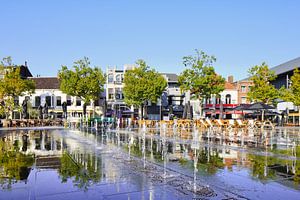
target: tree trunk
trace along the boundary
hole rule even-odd
[[[266,111],[262,110],[262,121],[264,121],[264,112]]]

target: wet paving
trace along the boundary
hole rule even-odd
[[[144,128],[135,130],[124,129],[107,131],[90,129],[75,130],[61,129],[39,129],[0,130],[0,199],[56,199],[198,199],[300,199],[300,134],[298,128],[253,131],[241,129],[231,130],[214,129],[202,130],[186,130],[150,129]]]

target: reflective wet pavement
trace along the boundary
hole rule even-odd
[[[248,133],[246,138],[238,138],[240,129],[232,133],[224,133],[220,130],[193,131],[186,137],[181,133],[170,135],[168,131],[150,130],[145,129],[132,131],[122,130],[104,132],[92,130],[32,130],[1,130],[0,135],[0,199],[134,199],[294,199],[300,199],[300,161],[298,157],[300,153],[299,129],[278,129],[261,133],[255,133],[250,137]]]

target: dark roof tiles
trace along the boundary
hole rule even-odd
[[[33,77],[35,78],[30,78],[28,79],[34,80],[34,81],[36,85],[36,89],[59,89],[60,87],[60,82],[58,78],[56,77]]]

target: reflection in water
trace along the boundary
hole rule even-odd
[[[65,138],[58,132],[46,130],[39,130],[35,131],[31,130],[25,131],[13,131],[2,136],[0,143],[0,182],[3,189],[7,189],[11,188],[12,184],[16,183],[19,181],[27,181],[30,171],[34,164],[37,169],[57,169],[62,182],[66,182],[68,179],[72,179],[75,186],[86,190],[90,184],[99,182],[101,177],[101,168],[97,166],[101,165],[101,159],[91,152],[79,151],[78,146],[75,141],[69,138]]]
[[[0,143],[0,183],[2,188],[5,189],[10,189],[12,184],[17,182],[18,181],[26,180],[28,176],[30,171],[30,167],[31,167],[34,161],[34,159],[33,155],[28,155],[24,154],[21,152],[19,152],[19,140],[17,140],[9,142],[6,140],[1,140]]]
[[[86,190],[88,189],[88,188],[91,184],[99,182],[101,178],[101,168],[97,167],[100,163],[101,165],[101,160],[94,155],[88,154],[84,154],[78,153],[80,152],[70,154],[66,152],[64,152],[60,160],[61,162],[61,166],[59,170],[59,175],[61,176],[62,182],[66,182],[66,181],[71,178],[75,180],[74,181],[75,185]]]
[[[268,180],[273,180],[285,186],[292,187],[300,191],[300,165],[298,159],[300,152],[299,139],[296,134],[281,130],[275,132],[267,131],[260,134],[254,131],[246,134],[242,131],[220,132],[216,130],[195,131],[188,136],[188,129],[170,136],[169,130],[164,126],[159,134],[158,130],[150,135],[145,127],[139,132],[118,131],[98,132],[71,131],[67,132],[56,130],[24,130],[5,132],[1,135],[0,150],[0,181],[3,189],[8,189],[20,181],[27,182],[31,169],[36,169],[40,171],[49,170],[56,172],[61,183],[66,184],[70,183],[74,186],[85,191],[101,182],[114,182],[117,178],[123,175],[122,168],[117,164],[124,162],[125,166],[134,171],[126,175],[139,172],[147,175],[140,178],[134,176],[126,179],[126,181],[137,183],[141,188],[148,187],[152,188],[156,184],[169,184],[178,187],[186,180],[178,181],[172,172],[178,172],[190,178],[183,190],[187,190],[196,195],[202,188],[199,183],[207,177],[214,179],[221,174],[235,174],[239,170],[244,170],[250,175],[252,181],[268,184]],[[152,166],[161,166],[158,169]],[[173,131],[178,129],[172,127]]]
[[[299,189],[300,167],[297,157],[300,153],[300,146],[297,146],[286,132],[282,136],[282,132],[277,133],[265,132],[253,139],[253,143],[247,143],[244,138],[240,143],[235,143],[231,141],[225,140],[220,141],[211,139],[213,132],[201,133],[202,136],[210,137],[209,146],[206,141],[201,139],[197,140],[199,136],[197,132],[193,136],[194,140],[175,140],[172,138],[165,137],[166,132],[163,128],[162,137],[158,137],[154,135],[143,135],[121,132],[121,138],[129,137],[129,139],[120,142],[126,144],[124,147],[129,154],[138,157],[146,156],[148,160],[163,164],[165,170],[169,162],[175,163],[178,162],[179,166],[186,168],[187,167],[194,170],[194,174],[200,174],[213,175],[217,173],[221,170],[227,169],[232,171],[234,166],[251,170],[251,175],[256,178],[262,181],[271,180],[278,180],[284,177],[289,181],[293,181],[297,189]],[[263,147],[266,151],[265,153],[258,144],[268,143],[269,145]],[[289,156],[285,158],[278,157],[277,154]],[[244,151],[245,148],[249,148],[250,154]],[[252,144],[256,144],[257,151],[253,148]],[[145,145],[146,151],[143,150]],[[196,175],[193,176],[196,180]],[[112,135],[115,133],[108,133]],[[242,149],[238,147],[243,147]]]

